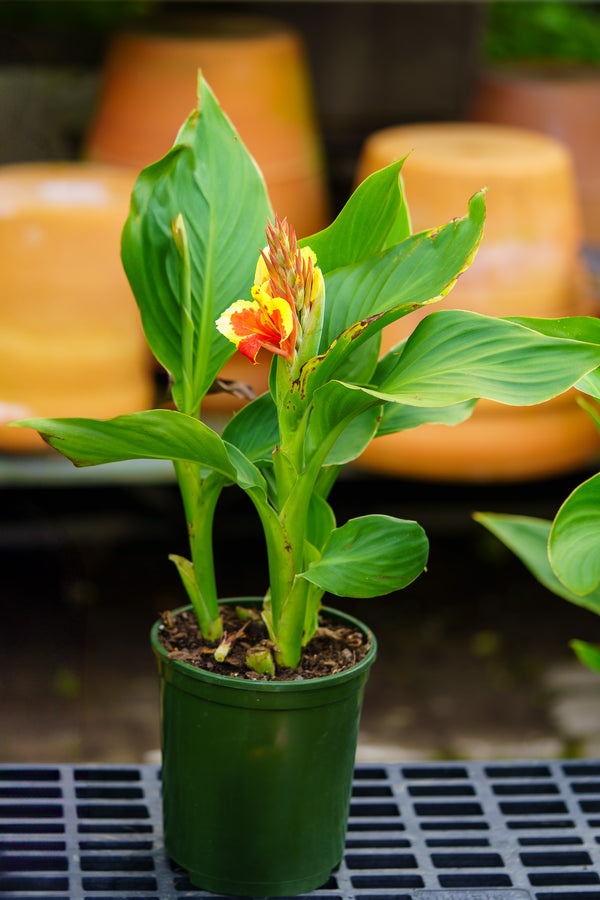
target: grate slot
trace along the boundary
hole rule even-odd
[[[447,785],[442,784],[438,785],[408,785],[408,791],[409,795],[415,797],[444,797],[467,796],[475,796],[476,792],[472,785],[464,784],[466,785],[459,784]]]
[[[68,859],[63,856],[57,856],[38,854],[31,854],[15,855],[3,854],[0,858],[0,872],[11,872],[34,871],[47,872],[68,871]]]
[[[562,768],[565,775],[572,777],[596,777],[600,776],[600,764],[596,763],[587,763],[583,764],[575,763],[571,763],[563,764]]]
[[[371,854],[367,853],[361,854],[354,853],[346,855],[346,863],[349,869],[413,869],[419,867],[415,856],[411,854],[389,854],[375,853]]]
[[[76,768],[74,771],[74,781],[79,782],[139,782],[141,779],[140,771],[136,768],[131,768],[104,767],[100,768]]]
[[[568,892],[562,892],[536,893],[536,900],[600,900],[600,891],[586,891],[580,892],[570,891]]]
[[[529,879],[532,886],[572,886],[579,885],[600,884],[600,879],[597,873],[593,872],[546,872],[544,873],[533,873],[529,875]]]
[[[80,863],[82,871],[90,872],[99,871],[110,871],[114,872],[135,871],[141,872],[152,871],[154,868],[154,861],[152,856],[132,856],[104,854],[90,855],[82,855]]]
[[[411,842],[407,839],[391,839],[378,837],[378,838],[346,839],[346,849],[373,848],[381,848],[392,849],[407,848],[411,846]]]
[[[420,816],[483,816],[483,810],[480,803],[414,803],[415,813]]]
[[[494,793],[499,796],[538,795],[556,795],[560,793],[558,786],[552,782],[539,782],[512,783],[512,782],[496,784],[491,785]]]
[[[576,794],[600,793],[600,781],[586,781],[584,782],[572,782],[571,787],[572,791]]]
[[[385,874],[380,874],[358,875],[351,877],[352,886],[359,889],[368,888],[380,888],[378,889],[391,888],[416,889],[424,887],[424,881],[420,875]]]
[[[552,773],[548,766],[536,764],[526,765],[519,764],[515,765],[510,764],[502,766],[485,766],[484,770],[487,777],[496,779],[497,778],[550,778]]]
[[[566,805],[563,801],[504,801],[499,803],[502,814],[509,815],[543,815],[564,814],[568,812]]]
[[[58,819],[63,817],[63,806],[56,804],[39,804],[32,803],[28,804],[9,805],[0,804],[0,818],[5,819]]]
[[[148,840],[144,841],[118,841],[113,840],[109,841],[90,841],[79,841],[79,849],[82,851],[103,851],[108,850],[113,851],[117,850],[122,851],[151,851],[153,848],[153,842]]]
[[[532,837],[518,838],[518,842],[520,846],[533,846],[552,845],[556,846],[569,845],[579,845],[583,844],[583,840],[580,837],[572,836],[565,837],[557,836],[551,837]]]
[[[352,790],[352,797],[393,797],[393,791],[388,785],[371,785],[367,786],[363,785],[355,785]]]
[[[0,768],[0,782],[4,781],[19,782],[31,781],[38,782],[46,782],[51,781],[56,782],[60,781],[60,771],[57,769],[48,769],[32,767],[24,768],[15,768],[9,766]]]
[[[22,841],[8,840],[6,841],[0,841],[0,852],[16,852],[20,851],[31,852],[54,852],[52,851],[62,852],[66,851],[66,841],[42,841],[36,840]]]
[[[77,814],[79,818],[86,819],[146,819],[150,817],[149,811],[146,806],[139,805],[93,804],[81,804],[77,806]]]
[[[485,874],[481,874],[451,874],[439,876],[439,882],[441,887],[452,888],[491,888],[512,887],[512,882],[508,874],[493,873]]]
[[[411,766],[402,768],[402,775],[407,780],[427,780],[432,779],[437,780],[468,779],[468,772],[464,767],[458,766],[429,766]]]
[[[0,798],[5,799],[62,799],[62,790],[58,787],[49,787],[40,785],[36,786],[26,785],[28,786],[10,787],[0,787]]]
[[[461,847],[486,847],[490,846],[490,841],[486,838],[433,838],[425,840],[426,846],[431,848],[452,847],[458,848]]]
[[[78,823],[78,834],[102,834],[109,835],[116,834],[151,833],[155,830],[152,824],[145,825],[140,823],[124,824],[111,823],[108,822],[104,823]]]
[[[420,823],[421,830],[426,831],[447,831],[490,830],[490,825],[483,819],[479,821],[470,821],[466,820],[458,821],[451,820],[429,821]]]
[[[532,830],[574,828],[576,823],[572,820],[566,820],[554,819],[546,820],[523,819],[519,820],[507,820],[506,827],[511,830],[524,829]]]
[[[496,853],[433,853],[431,856],[433,864],[438,868],[493,868],[504,867],[504,863],[502,857]]]
[[[102,877],[85,877],[81,880],[84,891],[94,891],[98,892],[105,891],[157,891],[157,883],[155,877],[141,876],[114,876],[108,877],[104,876]]]
[[[355,774],[354,776],[355,780],[387,780],[388,774],[385,769],[380,767],[372,768],[358,765],[355,769]]]
[[[5,896],[9,892],[67,892],[69,889],[69,879],[63,876],[55,876],[38,874],[34,876],[12,875],[0,875],[0,896]],[[35,893],[36,900],[40,894]]]
[[[367,803],[361,804],[355,803],[351,803],[350,810],[350,816],[355,817],[394,817],[398,815],[398,809],[396,805],[391,803]]]
[[[526,852],[520,854],[520,859],[524,866],[529,867],[545,867],[574,866],[578,865],[582,866],[591,865],[592,861],[588,852],[584,851],[557,851],[553,852]]]
[[[138,787],[76,787],[76,796],[78,799],[109,800],[115,799],[122,800],[143,799],[144,795],[143,790]]]

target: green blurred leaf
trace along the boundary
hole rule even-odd
[[[279,431],[275,404],[270,393],[266,392],[245,406],[235,414],[222,431],[222,438],[240,449],[248,458],[254,462],[262,461],[271,462],[274,447],[279,443]]]
[[[553,569],[557,576],[570,590],[579,595],[587,594],[598,589],[600,582],[600,473],[578,486],[562,504],[553,522],[549,542],[549,558]]]
[[[575,639],[569,642],[569,646],[574,650],[580,662],[592,670],[600,674],[600,650],[596,647],[583,641]]]
[[[424,570],[428,555],[428,542],[424,531],[417,523],[381,515],[370,515],[350,520],[333,531],[325,546],[320,560],[310,565],[302,577],[323,589],[339,596],[358,597],[371,597],[380,596],[407,586]]]
[[[130,213],[123,232],[122,245],[123,264],[141,312],[144,329],[152,351],[173,377],[173,395],[178,408],[183,406],[183,354],[184,318],[180,293],[181,259],[173,233],[174,223],[181,214],[187,236],[191,263],[191,315],[193,326],[192,372],[187,374],[192,385],[194,409],[185,409],[189,413],[194,412],[224,363],[234,353],[234,346],[216,330],[215,321],[228,305],[240,298],[248,298],[260,249],[265,243],[265,228],[270,209],[263,178],[205,81],[201,79],[199,86],[199,108],[190,116],[177,137],[174,147],[163,159],[143,170],[134,188]]]
[[[557,577],[552,569],[548,556],[548,542],[552,523],[538,518],[478,512],[473,517],[500,540],[521,560],[539,582],[553,593],[575,604],[600,614],[600,589],[585,596],[581,596],[568,589]]]

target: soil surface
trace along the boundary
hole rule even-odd
[[[235,607],[224,605],[220,608],[224,629],[224,636],[231,640],[231,647],[224,661],[217,661],[214,654],[220,642],[207,641],[202,635],[193,612],[182,612],[175,615],[168,612],[162,615],[162,625],[159,631],[159,640],[171,659],[181,660],[202,669],[218,674],[255,680],[270,680],[283,681],[311,679],[341,672],[354,666],[365,657],[371,642],[359,629],[347,625],[325,615],[319,616],[319,629],[303,650],[301,661],[296,670],[277,665],[275,675],[260,674],[249,666],[246,661],[247,652],[253,648],[271,650],[273,646],[269,639],[267,630],[258,613],[254,611],[255,618],[240,618]]]

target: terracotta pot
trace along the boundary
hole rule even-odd
[[[593,244],[600,244],[600,160],[598,156],[600,141],[600,74],[597,68],[585,68],[566,63],[533,63],[508,64],[491,68],[481,73],[475,91],[470,117],[476,121],[501,123],[538,130],[560,140],[571,153],[576,175],[584,224],[585,240]]]
[[[402,172],[414,232],[434,228],[465,212],[468,197],[487,185],[487,218],[484,237],[472,267],[462,275],[449,296],[432,308],[464,308],[490,315],[556,317],[592,312],[591,289],[579,257],[581,226],[576,187],[569,154],[559,142],[543,134],[502,125],[469,123],[442,123],[391,128],[370,136],[363,149],[358,172],[359,181],[373,171],[410,153]],[[598,446],[595,432],[571,396],[555,408],[529,408],[521,410],[496,404],[480,404],[472,419],[458,426],[423,426],[413,431],[375,440],[360,460],[361,464],[403,474],[467,480],[521,478],[567,470],[587,461]],[[433,311],[431,306],[385,329],[382,349],[386,351],[410,333],[421,318]]]
[[[291,221],[300,237],[323,228],[328,223],[328,203],[323,160],[306,59],[301,39],[286,27],[269,20],[231,16],[190,19],[159,33],[124,33],[114,39],[107,58],[97,111],[88,137],[85,153],[90,159],[133,166],[138,169],[162,157],[172,145],[182,123],[196,105],[197,72],[199,68],[264,173],[274,209]]]
[[[101,165],[81,163],[31,163],[0,168],[0,352],[3,362],[0,372],[0,416],[3,423],[26,416],[86,416],[103,418],[151,406],[154,390],[149,356],[136,305],[120,262],[120,233],[128,211],[133,173]],[[45,446],[34,431],[0,425],[0,447],[5,450],[35,450]]]

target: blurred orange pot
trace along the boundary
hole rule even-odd
[[[561,144],[546,135],[501,125],[468,123],[442,123],[391,128],[372,135],[364,146],[358,170],[358,180],[394,160],[411,153],[403,168],[403,178],[414,231],[428,230],[465,212],[467,198],[486,185],[488,213],[484,238],[472,267],[462,275],[450,295],[434,307],[470,309],[487,315],[555,317],[589,313],[592,309],[588,282],[579,260],[581,225],[574,175],[569,154]],[[598,448],[598,436],[587,415],[576,405],[574,394],[548,405],[521,409],[480,402],[472,418],[458,426],[428,426],[374,440],[360,460],[361,465],[400,474],[451,480],[508,480],[543,476],[568,470],[586,462]],[[406,337],[432,307],[389,326],[383,335],[384,352]]]
[[[25,416],[71,416],[107,417],[151,406],[154,392],[150,360],[137,308],[120,263],[120,233],[128,211],[133,175],[128,171],[87,163],[31,163],[0,168],[0,346],[0,449],[19,451],[37,450],[45,446],[33,430],[10,428],[5,422]]]

